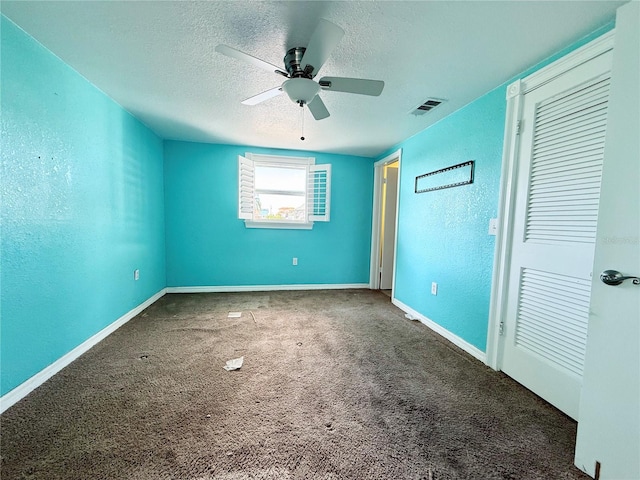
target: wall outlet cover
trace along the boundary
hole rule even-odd
[[[431,294],[433,295],[437,295],[438,284],[436,282],[432,282],[431,289]]]

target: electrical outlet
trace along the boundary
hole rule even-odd
[[[134,272],[134,280],[139,280],[139,269],[135,269]]]
[[[433,295],[437,295],[438,285],[436,282],[432,282],[431,289],[431,294]]]
[[[298,259],[297,257],[293,257],[292,264],[293,266],[297,266],[298,264]]]

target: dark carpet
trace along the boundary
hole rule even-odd
[[[503,374],[493,371],[417,322],[410,321],[380,292],[365,290],[167,295],[1,415],[1,479],[432,479],[588,479],[572,464],[576,423]],[[242,369],[229,372],[222,368],[227,360],[244,356]],[[226,318],[231,311],[242,311],[241,318]]]

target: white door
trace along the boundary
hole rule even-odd
[[[630,279],[617,286],[606,286],[598,277],[603,270],[616,270],[627,275],[640,276],[640,115],[640,2],[630,2],[619,9],[616,24],[616,43],[613,62],[610,104],[601,195],[600,216],[597,235],[588,341],[577,435],[575,465],[595,477],[599,469],[599,479],[640,479],[640,285],[634,285]]]
[[[384,169],[384,173],[382,217],[381,240],[381,272],[380,289],[387,290],[392,289],[394,265],[396,220],[398,187],[398,162],[392,164],[386,165]]]
[[[509,264],[505,315],[503,319],[502,370],[573,418],[577,419],[587,334],[591,282],[608,101],[612,52],[608,51],[541,85],[523,96],[521,107],[512,239]]]

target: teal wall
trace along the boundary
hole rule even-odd
[[[497,217],[506,107],[506,88],[514,78],[425,130],[389,150],[402,149],[400,184],[399,221],[397,245],[395,296],[399,301],[428,318],[482,351],[486,349],[495,237],[488,235],[489,219]],[[415,194],[414,189],[415,176],[467,161],[476,160],[474,184],[437,191]],[[609,24],[561,51],[517,77],[526,76],[610,30],[614,24]],[[430,294],[432,281],[438,283],[437,297]]]
[[[167,141],[165,145],[165,190],[167,265],[167,286],[217,286],[368,283],[370,251],[373,184],[373,160],[368,158],[309,152],[301,152],[226,145],[217,145]],[[248,229],[237,217],[237,156],[247,153],[315,156],[317,164],[332,164],[331,197],[331,222],[315,222],[312,230]],[[292,257],[298,257],[299,266],[292,266]]]
[[[1,200],[0,357],[1,367],[0,394],[5,394],[162,289],[165,284],[162,140],[77,73],[8,20],[1,17],[1,146],[2,164],[0,190]],[[140,269],[140,281],[133,281],[133,270]]]
[[[494,246],[494,237],[488,235],[489,219],[497,216],[504,119],[506,111],[504,91],[500,88],[479,99],[402,144],[401,181],[396,267],[395,297],[402,302],[483,351],[486,341]],[[475,160],[474,184],[418,194],[414,193],[415,176],[467,161]],[[437,297],[430,294],[432,281],[438,283]]]

